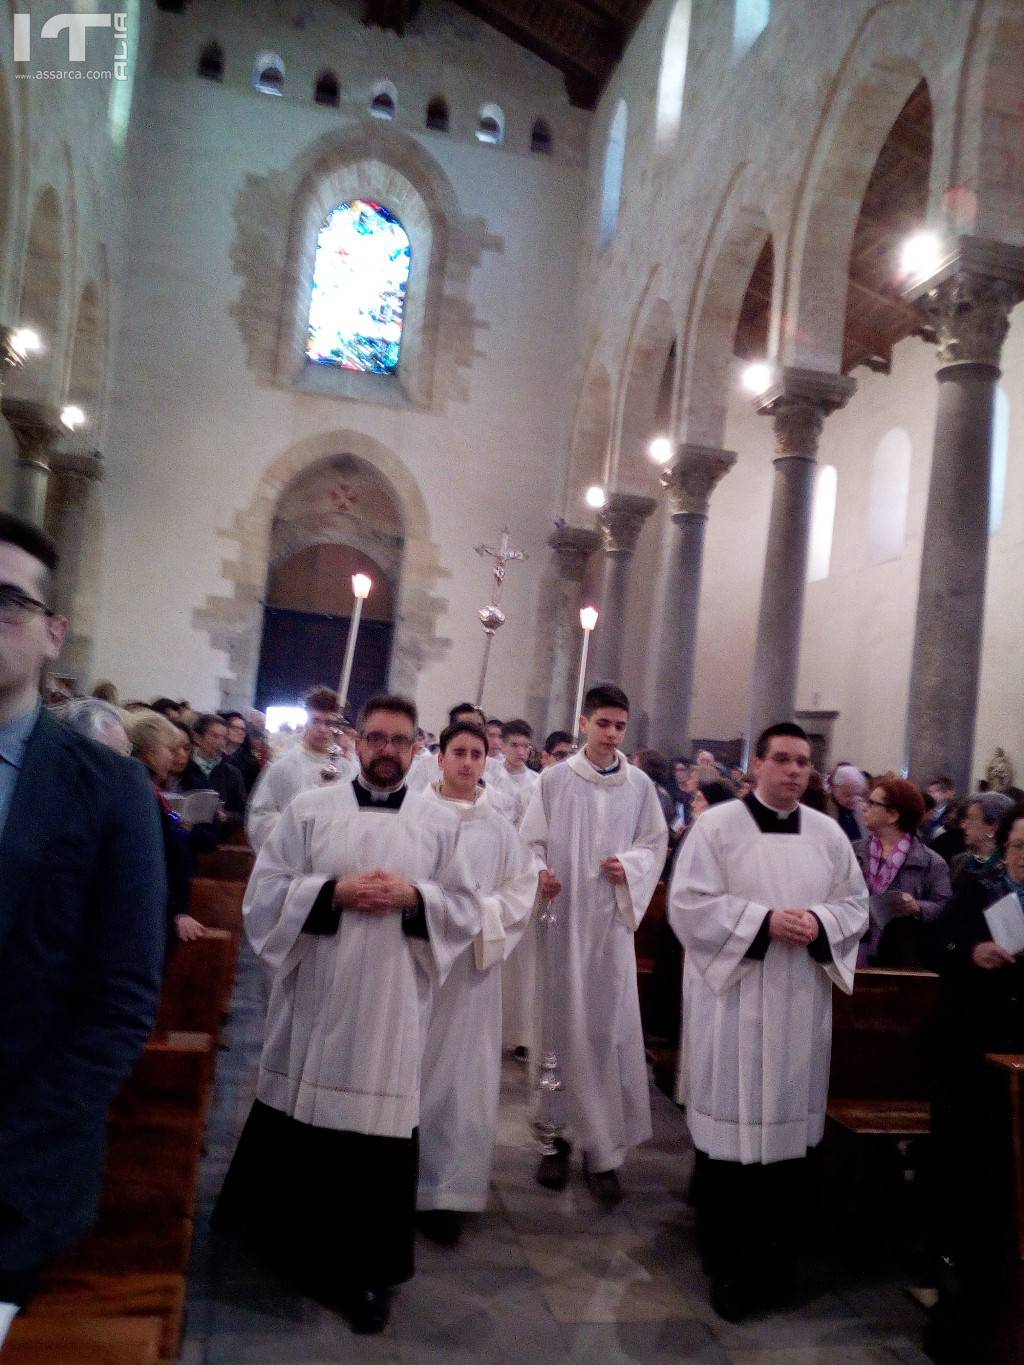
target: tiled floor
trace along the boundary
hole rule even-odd
[[[599,1211],[578,1178],[561,1195],[545,1191],[533,1182],[535,1156],[526,1119],[526,1080],[522,1068],[507,1062],[491,1209],[465,1236],[459,1248],[448,1252],[421,1241],[416,1278],[398,1293],[389,1330],[379,1338],[354,1338],[340,1317],[294,1294],[207,1231],[205,1222],[251,1099],[262,1010],[258,969],[244,956],[229,1033],[231,1048],[220,1055],[216,1099],[203,1174],[201,1214],[189,1283],[184,1365],[241,1365],[246,1361],[283,1365],[333,1365],[337,1362],[506,1363],[513,1365],[654,1365],[679,1361],[755,1365],[797,1365],[920,1362],[921,1313],[897,1285],[833,1274],[824,1265],[810,1266],[800,1306],[739,1325],[724,1324],[710,1309],[693,1242],[691,1214],[683,1196],[690,1167],[688,1136],[681,1113],[659,1093],[654,1094],[655,1139],[636,1154],[622,1173],[628,1199],[614,1214]]]

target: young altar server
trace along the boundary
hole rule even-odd
[[[413,1274],[420,1061],[431,992],[481,932],[480,904],[457,847],[459,823],[455,810],[409,802],[405,785],[416,729],[416,708],[402,697],[384,696],[367,702],[359,724],[357,779],[300,794],[286,808],[258,857],[244,900],[245,933],[272,978],[256,1096],[220,1196],[214,1224],[273,1257],[310,1293],[344,1311],[357,1332],[378,1332],[386,1325],[392,1287]]]
[[[539,865],[513,826],[491,803],[489,789],[480,784],[488,749],[483,726],[464,720],[452,724],[440,735],[440,779],[415,798],[428,808],[440,806],[457,812],[461,821],[460,848],[480,901],[481,929],[471,951],[458,956],[443,986],[434,992],[422,1068],[418,1205],[421,1227],[433,1240],[452,1246],[461,1234],[464,1213],[485,1210],[496,1136],[501,1064],[501,963],[518,943],[537,901]]]
[[[868,922],[866,889],[850,843],[835,821],[799,803],[811,774],[811,752],[806,733],[792,722],[769,727],[756,742],[756,789],[746,797],[712,806],[691,829],[676,862],[668,916],[685,949],[683,989],[688,1082],[687,1119],[697,1154],[695,1193],[698,1240],[713,1281],[712,1304],[719,1315],[733,1321],[786,1295],[792,1278],[795,1234],[801,1218],[807,1154],[823,1136],[830,1061],[832,985],[852,991],[858,944]]]
[[[313,689],[303,700],[307,716],[301,740],[263,769],[252,790],[246,813],[246,833],[250,844],[257,853],[269,836],[284,809],[299,792],[323,786],[335,781],[351,782],[358,769],[358,760],[345,756],[337,742],[338,730],[344,721],[336,693],[324,685]]]
[[[538,925],[539,955],[544,975],[541,1056],[556,1058],[561,1091],[543,1090],[553,1136],[536,1174],[546,1188],[563,1189],[568,1179],[571,1144],[581,1147],[587,1181],[598,1202],[613,1207],[622,1197],[617,1172],[630,1149],[651,1136],[649,1088],[639,1006],[633,936],[647,908],[663,868],[669,834],[653,782],[618,749],[628,724],[629,700],[616,685],[598,685],[586,693],[580,725],[586,746],[567,760],[543,770],[519,830],[544,863],[541,891],[556,894],[550,909],[555,921]]]

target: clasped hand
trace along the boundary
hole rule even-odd
[[[384,914],[413,908],[416,904],[416,887],[410,882],[380,868],[367,873],[350,876],[336,881],[333,901],[344,909],[380,914]]]
[[[769,934],[772,939],[791,946],[805,947],[813,943],[818,936],[820,929],[817,919],[810,911],[801,909],[788,909],[769,912]]]
[[[562,889],[560,880],[554,872],[545,868],[540,871],[538,875],[539,892],[542,899],[548,902],[560,895]]]
[[[625,884],[627,879],[625,869],[619,858],[615,856],[610,856],[602,861],[601,870],[606,879],[614,885]]]

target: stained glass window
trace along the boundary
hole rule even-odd
[[[410,268],[410,242],[399,220],[385,206],[369,200],[354,200],[334,208],[319,233],[314,272],[306,354],[311,362],[367,373],[390,374],[397,371],[402,335],[405,294]]]

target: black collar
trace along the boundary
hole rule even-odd
[[[743,800],[762,834],[800,834],[800,809],[799,804],[789,815],[780,815],[757,798],[751,791]]]
[[[357,779],[352,782],[352,786],[358,805],[363,808],[385,811],[396,811],[400,809],[407,794],[407,788],[404,784],[381,799],[375,799],[371,790]]]

